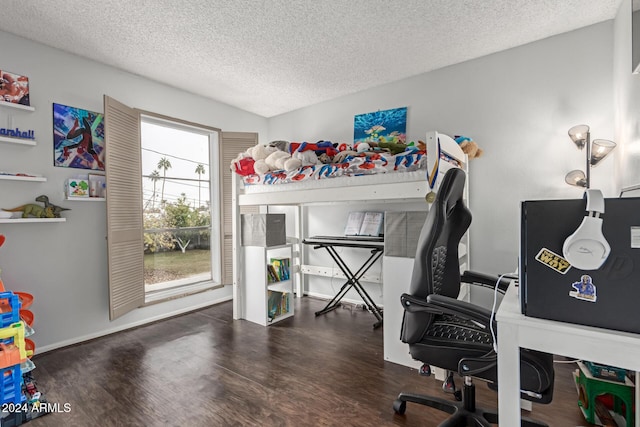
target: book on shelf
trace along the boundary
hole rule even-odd
[[[268,293],[268,317],[270,321],[274,320],[278,316],[289,313],[290,307],[290,294],[286,292],[273,291],[269,290]]]
[[[290,258],[270,258],[270,262],[274,269],[278,278],[278,281],[284,281],[290,279]]]
[[[384,216],[384,212],[364,211],[351,211],[349,214],[343,235],[350,236],[379,236],[383,234]]]
[[[266,268],[267,270],[267,281],[268,283],[272,283],[280,281],[278,274],[275,268],[272,264],[267,264]]]

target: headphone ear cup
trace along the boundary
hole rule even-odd
[[[585,270],[595,270],[601,267],[606,260],[610,252],[610,247],[602,232],[602,218],[597,217],[586,216],[576,231],[565,240],[563,247],[563,255],[572,266],[578,269]]]

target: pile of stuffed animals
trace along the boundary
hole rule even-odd
[[[304,166],[319,164],[342,163],[352,156],[374,155],[382,153],[399,154],[408,150],[417,151],[426,151],[426,146],[424,142],[420,141],[407,144],[386,142],[364,142],[353,145],[349,143],[334,143],[322,140],[315,143],[301,142],[292,142],[277,140],[266,145],[260,144],[254,146],[239,154],[231,163],[231,170],[239,175],[246,176],[256,174],[262,175],[274,171],[282,170],[291,171]],[[483,152],[471,138],[458,135],[455,140],[470,159],[480,157]]]

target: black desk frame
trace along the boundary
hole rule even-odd
[[[383,325],[383,313],[366,291],[359,280],[382,255],[384,250],[384,246],[382,242],[369,240],[330,240],[318,239],[311,237],[303,241],[304,244],[314,245],[314,249],[325,248],[348,279],[342,286],[340,290],[326,306],[321,310],[315,312],[316,317],[334,310],[341,305],[341,300],[351,288],[355,289],[363,300],[367,310],[375,316],[378,321],[372,326],[375,329]],[[354,274],[337,252],[335,247],[350,247],[367,249],[371,249],[371,255]]]

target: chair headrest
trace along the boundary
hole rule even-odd
[[[452,168],[446,172],[436,196],[435,204],[441,206],[448,212],[463,198],[464,188],[466,177],[464,170],[457,168]]]

